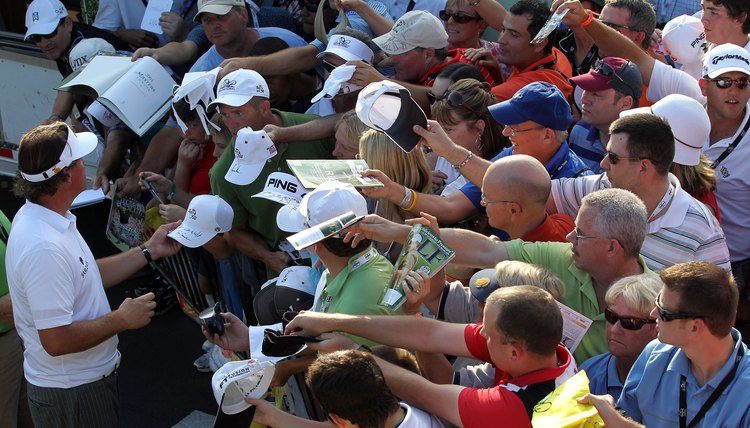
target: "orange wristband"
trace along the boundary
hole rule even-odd
[[[585,27],[589,25],[593,22],[594,18],[594,14],[590,11],[588,10],[587,9],[588,15],[587,19],[582,22],[581,22],[580,26],[583,27]]]

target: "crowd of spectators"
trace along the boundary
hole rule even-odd
[[[750,62],[750,4],[745,0],[553,0],[516,0],[507,9],[494,0],[219,0],[175,1],[159,20],[162,35],[139,28],[148,2],[101,0],[93,27],[74,21],[59,0],[33,0],[26,11],[26,37],[68,77],[101,53],[157,60],[176,81],[171,112],[141,136],[104,109],[94,98],[59,90],[50,117],[21,138],[14,192],[27,202],[10,224],[0,212],[3,264],[0,280],[0,426],[115,426],[117,422],[117,333],[148,324],[158,303],[148,289],[111,312],[103,290],[160,258],[187,250],[219,272],[211,299],[227,303],[219,331],[203,327],[207,348],[264,359],[263,328],[278,321],[276,335],[306,337],[307,350],[275,362],[270,386],[310,390],[317,411],[296,412],[283,398],[247,398],[256,422],[275,427],[335,426],[408,427],[530,425],[536,404],[581,369],[589,375],[591,393],[577,399],[596,408],[607,426],[750,426],[750,360],[742,334],[750,334],[750,187]],[[99,164],[91,186],[122,197],[132,196],[157,212],[163,225],[148,240],[117,256],[96,260],[76,229],[70,205],[86,184],[82,158],[98,148]],[[402,249],[413,252],[408,236],[416,223],[432,229],[456,254],[447,266],[432,276],[395,265]],[[296,160],[366,161],[361,177],[380,180],[382,187],[360,187],[332,180],[306,190],[289,164]],[[569,309],[591,322],[578,344],[568,344]],[[404,304],[395,308],[383,303],[393,276],[403,279]],[[316,227],[352,213],[362,220],[332,235]],[[302,251],[293,250],[288,236],[323,234]],[[428,121],[404,124],[406,102]],[[547,33],[545,22],[563,9],[562,23]],[[419,139],[416,149],[405,151],[399,138]],[[384,92],[399,102],[374,107]],[[488,27],[500,31],[496,42],[482,37]],[[283,300],[281,288],[295,289],[294,299]],[[213,281],[196,265],[200,284]],[[389,118],[394,128],[372,125]]]

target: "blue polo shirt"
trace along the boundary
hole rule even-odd
[[[564,141],[558,150],[545,166],[552,179],[563,178],[572,178],[592,174],[590,169],[570,148],[566,140]],[[473,204],[479,210],[484,213],[485,211],[480,203],[481,197],[481,189],[472,183],[466,183],[460,190]],[[499,159],[513,154],[511,146],[502,151],[490,160],[493,162]]]
[[[691,371],[689,361],[682,349],[655,340],[648,344],[638,358],[627,377],[618,405],[627,412],[629,417],[651,428],[678,426],[679,396],[680,377],[685,376],[687,380],[687,422],[691,421],[694,416],[732,368],[738,351],[742,347],[746,353],[740,362],[734,378],[696,426],[701,427],[747,427],[750,422],[750,360],[747,346],[743,343],[739,332],[733,328],[731,335],[736,342],[734,351],[724,365],[712,379],[700,388]]]
[[[610,394],[617,401],[621,394],[623,386],[619,379],[616,366],[616,357],[608,352],[591,358],[580,365],[579,370],[585,370],[590,382],[589,387],[591,393],[599,395]]]
[[[581,119],[573,128],[570,133],[569,140],[571,150],[579,156],[594,173],[598,174],[605,171],[601,168],[600,163],[606,153],[605,143],[600,142],[598,129]]]

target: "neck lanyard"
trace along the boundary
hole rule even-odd
[[[714,169],[728,156],[729,156],[743,138],[747,132],[750,127],[750,117],[748,117],[748,120],[746,120],[742,130],[732,143],[728,146],[716,160],[711,164],[711,168]]]
[[[744,346],[740,343],[738,352],[735,358],[735,362],[732,369],[723,379],[708,399],[699,410],[693,419],[688,423],[686,422],[687,416],[687,396],[686,398],[687,380],[683,374],[680,379],[679,415],[679,424],[680,428],[692,428],[704,417],[706,413],[719,397],[729,384],[734,378],[740,362],[744,355]]]
[[[649,223],[654,221],[665,214],[672,202],[675,192],[675,188],[670,181],[668,190],[649,218],[648,221]]]

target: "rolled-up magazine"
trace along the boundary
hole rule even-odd
[[[353,225],[360,221],[365,216],[358,216],[352,211],[348,212],[320,224],[309,228],[288,237],[287,239],[294,248],[299,251],[336,234]]]

